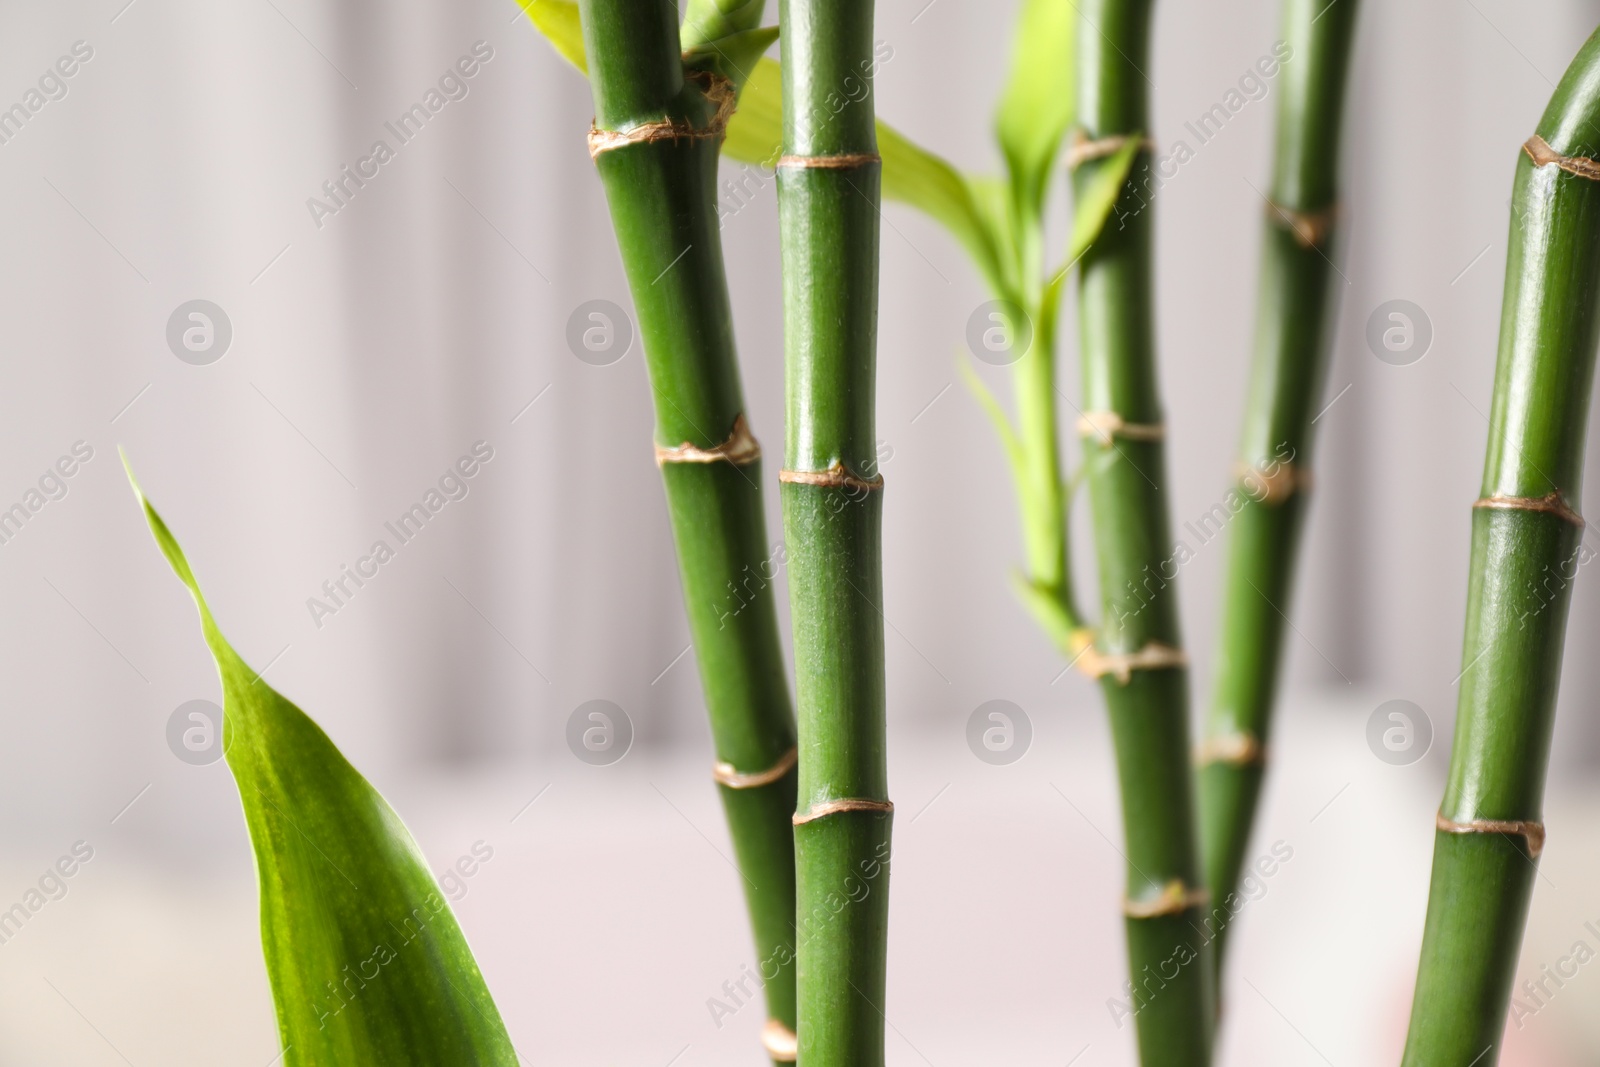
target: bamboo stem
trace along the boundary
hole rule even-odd
[[[887,792],[881,558],[882,480],[877,474],[874,413],[880,178],[871,94],[873,6],[868,0],[781,0],[784,155],[778,169],[787,355],[787,442],[782,491],[790,570],[801,766],[795,833],[798,911],[799,1061],[809,1067],[882,1067],[889,849],[892,810]]]
[[[1473,510],[1471,565],[1460,690],[1449,777],[1439,815],[1425,931],[1404,1061],[1406,1067],[1491,1066],[1496,1063],[1543,835],[1542,801],[1570,596],[1582,531],[1578,510],[1589,403],[1600,324],[1600,156],[1600,36],[1599,31],[1582,46],[1516,163],[1498,360],[1482,495]]]
[[[1338,146],[1356,0],[1284,0],[1282,37],[1292,51],[1273,56],[1279,63],[1275,164],[1263,240],[1255,352],[1240,451],[1239,508],[1230,525],[1230,547],[1214,687],[1199,775],[1206,876],[1220,906],[1227,904],[1238,883],[1258,804],[1300,533],[1306,511],[1315,403],[1322,391],[1336,300],[1331,288],[1333,227],[1337,214]],[[1230,910],[1219,906],[1214,961],[1221,970]]]
[[[1151,277],[1152,212],[1138,191],[1150,188],[1151,151],[1141,149],[1106,230],[1083,258],[1078,282],[1085,410],[1096,427],[1082,439],[1098,559],[1103,617],[1095,656],[1112,668],[1098,672],[1109,712],[1121,790],[1127,861],[1126,931],[1140,1059],[1144,1067],[1204,1067],[1209,1064],[1214,1010],[1209,947],[1198,934],[1205,912],[1197,853],[1187,721],[1188,698],[1173,576],[1162,571],[1170,545],[1161,411],[1157,389]],[[1089,143],[1143,135],[1150,127],[1145,91],[1151,0],[1080,0],[1078,120]],[[1080,195],[1107,158],[1080,151],[1073,182]]]
[[[760,451],[746,425],[714,197],[722,124],[731,106],[728,88],[710,74],[683,75],[675,4],[668,0],[582,0],[581,13],[596,107],[594,149],[634,301],[654,398],[657,449],[678,556],[684,596],[718,760],[714,772],[743,878],[770,1020],[764,1038],[775,1061],[792,1061],[791,1036],[797,1024],[793,954],[795,912],[793,839],[789,820],[796,798],[795,729],[779,641],[773,587],[780,562],[770,556],[762,507]]]

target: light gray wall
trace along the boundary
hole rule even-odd
[[[672,555],[650,448],[650,414],[640,353],[594,368],[566,350],[565,321],[582,300],[629,301],[583,140],[590,113],[586,87],[506,2],[445,5],[250,0],[237,5],[115,0],[0,8],[0,98],[13,99],[78,39],[95,55],[0,153],[0,309],[7,342],[0,405],[0,499],[11,503],[75,440],[91,442],[96,456],[0,555],[7,735],[0,817],[24,837],[46,807],[59,819],[95,813],[170,770],[162,728],[177,703],[216,692],[188,602],[149,542],[117,464],[120,444],[185,544],[231,639],[277,685],[313,711],[358,763],[380,776],[416,761],[555,759],[563,718],[579,701],[604,696],[630,709],[644,745],[704,738]],[[1290,643],[1290,691],[1330,686],[1416,700],[1447,731],[1458,664],[1470,503],[1482,461],[1513,156],[1597,12],[1591,3],[1550,2],[1534,20],[1509,0],[1364,6],[1349,115],[1343,303],[1328,396],[1350,387],[1322,419],[1317,493]],[[891,449],[886,530],[891,716],[946,731],[982,699],[1006,695],[1088,717],[1097,709],[1018,610],[1005,581],[1019,555],[1013,501],[992,433],[953,373],[967,315],[985,296],[953,244],[927,220],[893,204],[885,209],[879,431]],[[1165,188],[1159,208],[1160,338],[1171,429],[1174,520],[1195,517],[1226,491],[1249,343],[1273,97],[1244,111]],[[880,77],[880,114],[964,167],[996,166],[986,127],[1009,43],[1006,21],[965,0],[882,4],[878,34],[895,48]],[[1161,5],[1153,66],[1157,140],[1166,148],[1275,41],[1275,4]],[[781,333],[773,192],[767,184],[724,227],[753,423],[770,448],[781,440]],[[491,442],[496,457],[420,538],[318,629],[305,603],[477,439]],[[307,202],[478,39],[495,49],[463,100],[451,103],[338,214],[314,224]],[[1600,614],[1587,574],[1577,582],[1558,760],[1592,758],[1593,644]],[[1427,358],[1405,369],[1379,364],[1361,338],[1371,308],[1397,296],[1425,307],[1436,335]],[[235,331],[230,351],[211,367],[180,363],[163,338],[172,309],[199,296],[223,306]],[[1208,546],[1180,579],[1198,694],[1205,694],[1223,553]],[[1076,361],[1066,345],[1061,379],[1075,393]],[[1079,515],[1079,563],[1091,552]]]

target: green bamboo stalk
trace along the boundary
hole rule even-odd
[[[591,146],[605,190],[637,314],[654,396],[657,450],[678,554],[682,585],[718,758],[715,773],[743,879],[770,1019],[763,1038],[774,1061],[792,1061],[796,1023],[794,947],[794,855],[790,823],[797,787],[795,726],[780,649],[773,588],[776,562],[769,558],[760,488],[760,451],[746,425],[714,196],[721,134],[732,100],[730,87],[715,75],[695,71],[686,80],[673,0],[582,0],[581,14],[597,113]]]
[[[1336,300],[1331,284],[1341,116],[1357,0],[1284,0],[1282,37],[1291,51],[1273,56],[1279,62],[1276,153],[1261,259],[1255,351],[1238,464],[1240,507],[1230,524],[1230,549],[1213,696],[1200,762],[1199,784],[1206,876],[1214,898],[1206,929],[1216,935],[1215,964],[1221,969],[1232,904],[1258,804],[1300,531],[1306,509],[1315,404],[1323,389]]]
[[[1404,1065],[1408,1067],[1492,1067],[1496,1063],[1543,836],[1542,803],[1569,602],[1583,527],[1578,514],[1588,410],[1600,325],[1600,166],[1600,56],[1599,32],[1590,37],[1567,70],[1516,166],[1497,368],[1481,500],[1474,504],[1469,591],[1456,726],[1448,781],[1438,818],[1430,896]]]
[[[871,0],[781,0],[784,153],[777,167],[787,362],[787,443],[782,495],[790,574],[801,763],[795,830],[798,932],[799,1061],[807,1067],[882,1067],[883,1057],[889,851],[892,810],[887,791],[881,557],[882,480],[876,469],[874,418],[880,179],[871,92],[873,8]]]
[[[1206,942],[1198,936],[1206,899],[1200,883],[1187,720],[1188,694],[1173,575],[1163,571],[1170,549],[1161,407],[1157,389],[1151,277],[1153,214],[1139,190],[1151,188],[1152,154],[1147,144],[1137,156],[1111,222],[1082,260],[1078,284],[1083,378],[1083,446],[1104,610],[1096,647],[1083,652],[1089,672],[1099,676],[1108,708],[1120,782],[1127,860],[1126,930],[1139,1051],[1143,1067],[1204,1067],[1210,1063],[1214,980]],[[1073,150],[1074,187],[1080,198],[1113,151],[1150,128],[1146,93],[1151,0],[1079,0],[1079,139]]]

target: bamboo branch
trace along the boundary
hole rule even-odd
[[[1197,853],[1187,721],[1188,693],[1173,581],[1160,570],[1170,547],[1161,409],[1156,382],[1151,257],[1152,213],[1139,191],[1150,187],[1152,152],[1142,143],[1110,224],[1082,259],[1078,286],[1084,409],[1093,416],[1082,439],[1104,611],[1097,646],[1087,658],[1108,704],[1120,784],[1126,844],[1128,890],[1125,922],[1139,1050],[1143,1067],[1204,1067],[1209,1064],[1214,1010],[1209,948],[1199,933],[1205,910]],[[1074,154],[1074,189],[1082,198],[1113,152],[1150,128],[1146,92],[1151,0],[1080,0],[1079,65],[1079,144]]]
[[[1234,893],[1250,838],[1266,764],[1267,745],[1300,532],[1306,512],[1315,401],[1322,391],[1336,301],[1331,285],[1333,228],[1337,215],[1338,147],[1356,0],[1284,0],[1283,38],[1290,48],[1279,73],[1275,163],[1262,248],[1255,352],[1238,468],[1242,507],[1233,519],[1214,687],[1200,763],[1199,782],[1207,882],[1221,906]],[[1214,960],[1220,972],[1228,931],[1229,908],[1219,907]]]
[[[1597,31],[1574,58],[1516,164],[1499,351],[1482,496],[1472,512],[1471,565],[1460,690],[1449,777],[1438,819],[1429,903],[1404,1066],[1435,1067],[1496,1063],[1544,832],[1542,803],[1569,602],[1582,532],[1578,511],[1588,412],[1600,323],[1600,77],[1600,36]]]
[[[874,415],[880,178],[871,95],[873,6],[870,0],[782,0],[783,153],[778,169],[787,362],[787,446],[782,491],[790,574],[801,762],[795,832],[799,945],[799,1058],[808,1067],[882,1067],[889,843],[892,809],[887,792],[881,558],[882,478],[877,474]]]
[[[777,563],[769,557],[760,489],[760,450],[745,419],[714,198],[721,135],[733,105],[732,89],[717,74],[683,71],[675,6],[670,0],[583,0],[581,12],[597,115],[589,144],[607,196],[637,314],[655,402],[656,447],[678,554],[683,589],[716,749],[714,772],[743,878],[770,1018],[763,1038],[775,1062],[794,1060],[794,860],[790,818],[796,798],[795,731],[778,636],[773,586]]]

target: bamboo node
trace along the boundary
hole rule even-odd
[[[836,814],[852,812],[868,812],[892,814],[895,807],[891,801],[863,798],[840,798],[813,804],[806,812],[793,814],[792,825],[797,826],[819,819]]]
[[[1305,492],[1311,488],[1313,479],[1310,469],[1302,469],[1289,462],[1272,460],[1270,471],[1262,466],[1240,462],[1235,466],[1235,476],[1247,494],[1255,501],[1269,507],[1275,507],[1281,505],[1297,492]]]
[[[1069,639],[1069,650],[1073,655],[1072,664],[1090,679],[1098,679],[1108,674],[1114,676],[1120,685],[1129,685],[1133,671],[1144,670],[1181,669],[1188,665],[1186,654],[1181,650],[1156,641],[1149,642],[1137,651],[1130,653],[1103,653],[1096,648],[1091,634],[1086,640],[1083,635],[1088,631],[1078,630]]]
[[[876,153],[848,153],[833,155],[785,155],[780,157],[777,164],[778,168],[816,169],[852,169],[882,163],[881,157]]]
[[[1111,156],[1124,147],[1132,138],[1128,135],[1113,135],[1096,139],[1090,139],[1084,130],[1080,128],[1074,131],[1073,138],[1065,156],[1066,166],[1069,171],[1074,170],[1081,164]],[[1152,138],[1139,138],[1141,150],[1154,152],[1157,146]]]
[[[1161,442],[1165,436],[1165,426],[1161,423],[1145,424],[1128,422],[1120,414],[1110,411],[1088,411],[1082,413],[1076,423],[1077,432],[1083,437],[1094,437],[1103,445],[1109,447],[1117,437],[1132,441],[1145,442]]]
[[[1123,903],[1123,913],[1127,918],[1142,919],[1180,915],[1190,908],[1203,906],[1210,902],[1210,893],[1203,888],[1189,887],[1180,879],[1174,879],[1165,885],[1157,897],[1143,900],[1125,899]]]
[[[792,746],[770,767],[764,770],[752,772],[739,772],[730,762],[718,761],[713,764],[713,778],[720,785],[737,790],[757,788],[780,780],[796,765],[798,758],[798,748]]]
[[[588,138],[588,148],[591,159],[596,159],[603,153],[636,144],[672,140],[721,140],[736,107],[736,97],[730,80],[711,71],[691,71],[685,73],[685,79],[701,83],[705,97],[716,107],[715,113],[705,127],[698,127],[686,121],[670,118],[645,123],[623,131],[604,130],[592,123]]]
[[[1521,510],[1553,514],[1580,528],[1585,527],[1585,520],[1566,501],[1561,492],[1557,490],[1543,497],[1522,497],[1495,495],[1480,499],[1473,504],[1474,509]]]
[[[1522,147],[1537,168],[1554,163],[1560,170],[1591,180],[1600,180],[1600,161],[1591,158],[1579,156],[1565,156],[1559,153],[1541,137],[1535,133]]]
[[[1265,765],[1267,755],[1266,748],[1253,733],[1242,731],[1207,737],[1198,750],[1196,756],[1196,765],[1202,767],[1218,763],[1236,767]]]
[[[1467,822],[1455,822],[1441,812],[1436,815],[1436,828],[1441,832],[1456,834],[1484,833],[1521,836],[1525,838],[1531,858],[1537,859],[1541,855],[1545,840],[1546,831],[1543,822],[1527,820],[1471,820]]]
[[[780,1020],[768,1018],[762,1030],[762,1042],[770,1058],[777,1062],[789,1063],[796,1062],[798,1058],[798,1036]]]
[[[808,485],[827,488],[847,488],[866,491],[881,490],[885,484],[881,474],[869,479],[864,479],[849,470],[840,462],[823,471],[801,471],[785,469],[779,472],[779,482]]]
[[[1317,211],[1303,213],[1268,200],[1267,205],[1267,219],[1280,227],[1288,230],[1301,248],[1309,250],[1320,250],[1328,240],[1339,215],[1339,207],[1337,203]]]
[[[668,447],[657,444],[655,448],[655,459],[658,467],[669,463],[703,463],[727,462],[737,466],[747,465],[761,459],[760,445],[750,432],[746,419],[742,413],[736,417],[729,437],[721,443],[707,449],[702,449],[686,441],[677,446]]]

